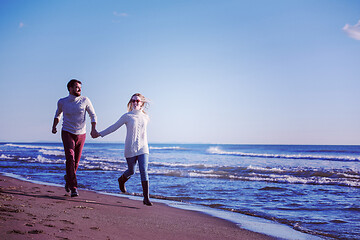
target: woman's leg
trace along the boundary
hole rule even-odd
[[[141,181],[149,181],[148,174],[148,168],[149,154],[143,154],[138,156],[139,167],[141,179]]]
[[[127,191],[125,185],[126,181],[133,175],[135,174],[135,170],[137,159],[137,157],[133,157],[131,158],[126,158],[128,167],[128,169],[118,178],[119,188],[122,191],[120,192],[126,193]]]
[[[137,157],[139,156],[134,156],[136,157],[126,158],[127,163],[128,167],[128,168],[123,174],[126,178],[130,178],[131,176],[135,174],[135,169],[137,162]]]
[[[139,165],[139,169],[140,171],[142,184],[143,192],[144,199],[143,202],[145,205],[151,206],[154,205],[150,202],[149,195],[149,186],[148,169],[148,163],[149,155],[147,154],[143,154],[138,156]]]

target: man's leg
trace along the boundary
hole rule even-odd
[[[77,171],[79,164],[79,162],[81,158],[83,148],[85,143],[86,135],[87,134],[81,134],[83,135],[78,135],[76,136],[75,147],[75,176]],[[77,188],[77,185],[76,186]]]
[[[72,191],[77,185],[76,181],[75,166],[75,144],[74,135],[68,132],[64,131],[62,131],[62,139],[64,147],[65,154],[66,160],[66,179],[67,185]]]

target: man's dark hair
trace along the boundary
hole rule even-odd
[[[67,87],[67,88],[70,92],[70,88],[72,87],[77,83],[82,84],[81,81],[80,81],[76,79],[72,79],[68,82]]]

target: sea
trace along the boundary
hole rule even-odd
[[[150,184],[150,194],[152,202],[164,202],[171,206],[198,211],[235,222],[241,227],[285,239],[360,239],[360,146],[282,145],[241,145],[219,144],[150,144],[149,172]],[[62,143],[30,143],[4,142],[0,145],[0,172],[20,179],[47,184],[64,185],[65,163]],[[100,143],[86,142],[77,175],[80,195],[82,189],[93,190],[104,194],[119,195],[131,198],[141,199],[142,190],[140,176],[138,171],[126,184],[129,195],[121,194],[118,188],[117,178],[126,170],[127,166],[124,156],[124,143]]]

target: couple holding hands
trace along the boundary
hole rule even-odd
[[[117,122],[100,132],[96,130],[97,116],[89,98],[81,95],[81,87],[82,83],[79,80],[73,79],[68,82],[67,87],[69,92],[69,96],[60,99],[57,104],[57,108],[52,129],[52,133],[57,134],[56,128],[63,114],[63,122],[61,134],[66,160],[65,188],[67,192],[71,192],[71,197],[78,197],[76,172],[78,168],[86,136],[86,112],[89,114],[92,126],[91,134],[92,138],[103,137],[115,131],[125,124],[127,129],[124,154],[127,162],[128,168],[118,179],[119,187],[122,193],[126,193],[125,183],[131,176],[135,174],[135,168],[138,162],[140,172],[144,198],[143,203],[151,207],[152,204],[149,198],[149,179],[147,169],[148,169],[149,151],[147,136],[147,126],[149,117],[144,110],[147,107],[148,103],[145,97],[139,93],[133,94],[130,99],[127,105],[128,112],[122,115]]]

